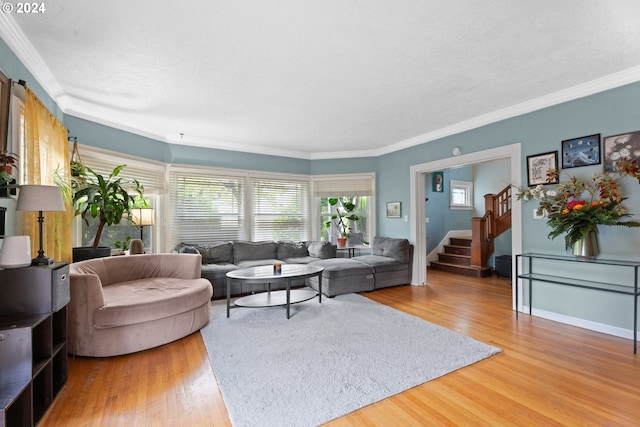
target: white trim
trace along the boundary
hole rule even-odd
[[[409,138],[401,141],[393,142],[383,148],[372,150],[328,152],[315,152],[309,153],[245,144],[240,145],[225,141],[214,141],[206,139],[179,140],[178,135],[160,135],[147,129],[135,128],[117,122],[101,114],[96,114],[79,107],[73,98],[64,92],[62,87],[37,51],[10,14],[0,13],[0,36],[56,103],[64,114],[71,115],[110,127],[172,144],[185,144],[196,146],[312,160],[364,157],[376,157],[432,141],[545,108],[636,82],[640,81],[640,65],[613,74],[495,111],[443,128]]]
[[[533,308],[532,315],[538,317],[578,327],[585,329],[602,333],[632,340],[633,338],[633,329],[627,329],[582,319]],[[529,306],[523,306],[523,310],[527,315],[529,312]]]
[[[425,284],[427,277],[426,267],[427,257],[426,243],[425,196],[425,183],[424,174],[446,169],[506,158],[510,158],[510,183],[516,186],[521,186],[522,165],[521,160],[521,143],[515,143],[509,145],[434,161],[416,165],[410,166],[410,239],[414,245],[414,256],[412,280],[412,284],[416,285]],[[522,253],[522,211],[520,203],[512,203],[512,254]],[[515,307],[515,293],[512,294],[513,302]],[[519,295],[520,305],[523,297]],[[519,291],[523,291],[521,285]]]

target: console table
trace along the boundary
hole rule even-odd
[[[589,260],[580,260],[575,257],[529,253],[515,255],[516,268],[515,273],[515,287],[516,320],[518,316],[518,279],[528,280],[529,306],[529,314],[532,314],[532,288],[535,281],[555,284],[618,294],[629,295],[633,297],[633,353],[637,353],[638,300],[639,292],[638,285],[640,261],[628,261],[601,259]],[[535,260],[581,263],[606,266],[611,266],[615,268],[628,269],[633,270],[633,283],[625,285],[579,279],[558,275],[551,275],[535,272]],[[522,259],[522,272],[520,272],[520,259]]]

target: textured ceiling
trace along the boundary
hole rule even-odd
[[[168,1],[164,0],[63,0],[46,3],[45,14],[0,14],[1,35],[66,113],[169,142],[305,158],[322,158],[378,155],[536,108],[640,79],[640,2],[636,0],[545,0],[533,1],[495,0],[481,1],[459,0],[269,0]]]

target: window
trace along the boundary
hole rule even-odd
[[[350,236],[360,240],[369,241],[368,236],[369,197],[365,196],[344,196],[337,199],[351,201],[356,207],[353,212],[360,218],[354,225],[347,219],[347,226],[350,232]],[[321,211],[320,220],[321,218],[321,228],[320,239],[324,241],[332,241],[338,234],[335,224],[327,226],[327,222],[331,222],[331,216],[335,213],[335,209],[341,209],[340,203],[331,207],[329,201],[329,197],[324,197],[320,199]],[[359,245],[361,242],[357,242]]]
[[[331,216],[339,204],[333,207],[328,203],[328,198],[338,198],[352,201],[356,206],[355,213],[360,218],[357,224],[350,224],[351,237],[360,238],[365,241],[369,241],[374,232],[372,228],[375,223],[375,213],[373,196],[375,192],[375,174],[349,174],[347,175],[312,176],[313,192],[318,208],[319,217],[315,216],[314,221],[318,220],[318,235],[314,238],[335,243],[338,236],[338,231],[335,226],[327,226],[327,222],[331,220]]]
[[[473,210],[473,182],[450,180],[450,209],[467,210]]]
[[[79,150],[83,164],[106,178],[117,165],[126,164],[119,175],[128,180],[137,179],[144,188],[144,195],[151,208],[156,208],[160,205],[159,198],[164,191],[164,166],[150,161],[142,161],[116,156],[112,153],[92,147],[79,145]],[[149,248],[148,252],[155,252],[154,248],[158,249],[154,241],[154,226],[143,227],[142,232],[140,228],[123,219],[120,224],[105,228],[100,239],[100,246],[120,247],[128,238],[133,239],[142,237],[146,248]],[[80,246],[92,246],[99,222],[97,218],[89,218],[88,223],[80,221],[78,237]]]
[[[172,172],[170,200],[171,209],[170,220],[170,246],[172,247],[181,242],[196,243],[207,243],[220,240],[242,240],[246,238],[246,230],[244,220],[244,199],[245,193],[244,176],[223,176],[203,173],[197,174],[190,172]]]
[[[251,183],[252,217],[252,239],[257,241],[264,240],[285,240],[302,241],[309,240],[309,183],[305,181],[298,181],[274,179],[252,178]]]

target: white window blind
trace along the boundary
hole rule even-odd
[[[287,240],[302,241],[310,239],[309,217],[310,212],[309,205],[309,183],[305,181],[299,181],[255,178],[251,178],[252,222],[252,239],[257,241],[264,240]]]
[[[170,198],[171,211],[170,220],[170,243],[172,247],[181,242],[194,243],[208,243],[221,240],[241,240],[246,238],[243,214],[244,188],[244,177],[224,176],[178,172],[172,172],[170,176],[171,185]]]
[[[374,195],[375,176],[371,175],[345,175],[337,177],[334,176],[330,178],[320,177],[314,178],[314,197],[331,197],[354,196],[370,196]]]
[[[107,155],[103,153],[93,151],[89,148],[81,146],[79,149],[82,162],[97,173],[102,174],[106,179],[116,166],[126,164],[118,176],[128,179],[135,179],[144,187],[144,194],[161,194],[165,192],[164,179],[165,166],[113,156]]]

